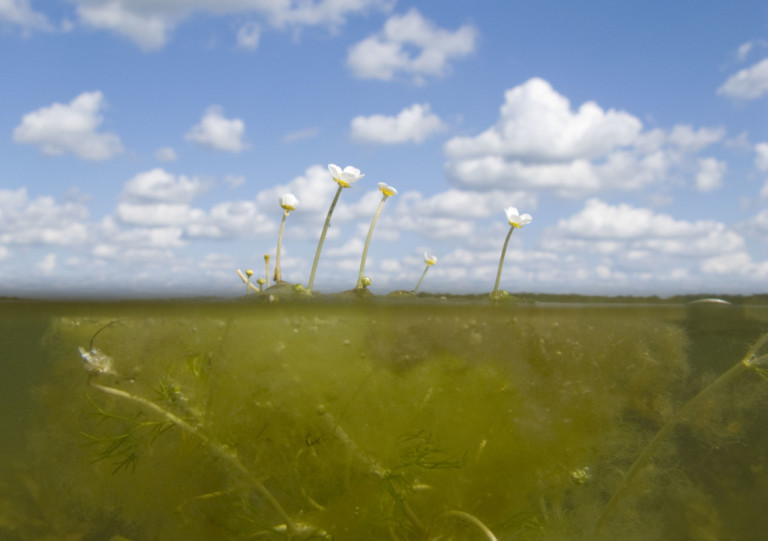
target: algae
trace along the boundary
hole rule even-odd
[[[373,303],[368,302],[260,305],[223,303],[75,306],[50,314],[42,344],[46,372],[36,375],[30,410],[24,417],[23,447],[0,486],[0,530],[7,539],[132,539],[136,540],[317,539],[753,539],[765,524],[761,503],[768,495],[766,412],[768,382],[759,377],[737,378],[680,422],[686,403],[748,349],[767,319],[743,321],[747,332],[730,337],[729,359],[705,362],[689,355],[702,349],[691,341],[691,312],[683,307],[554,307],[449,303]],[[678,428],[662,440],[623,490],[626,472],[659,430],[671,422]],[[613,494],[623,491],[598,535],[593,531]]]

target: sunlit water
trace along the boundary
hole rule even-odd
[[[768,528],[768,381],[761,370],[748,370],[678,422],[609,513],[604,510],[634,461],[654,436],[696,394],[737,362],[768,327],[768,307],[715,305],[523,305],[408,299],[397,301],[262,304],[237,302],[59,303],[8,301],[0,303],[0,346],[3,374],[0,380],[0,540],[210,540],[273,539],[399,540],[482,539],[762,540]]]

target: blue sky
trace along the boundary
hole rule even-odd
[[[381,196],[376,183],[387,182],[400,192],[387,200],[374,233],[366,269],[376,293],[413,288],[425,265],[425,251],[439,258],[422,283],[424,292],[490,292],[508,225],[503,208],[513,206],[534,216],[531,224],[512,234],[501,283],[504,290],[598,294],[765,293],[768,279],[768,4],[760,1],[712,2],[642,2],[305,0],[0,0],[0,295],[119,294],[241,295],[245,290],[236,268],[263,273],[265,252],[274,256],[282,212],[277,198],[293,192],[301,204],[287,219],[282,252],[283,278],[306,284],[322,224],[336,188],[326,165],[355,166],[366,176],[342,193],[319,264],[314,289],[327,293],[354,287],[367,230]]]

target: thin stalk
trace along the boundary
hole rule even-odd
[[[269,258],[269,254],[265,254],[264,258],[265,262],[265,269],[266,271],[265,278],[267,286],[270,282]]]
[[[646,446],[632,465],[622,481],[620,486],[613,495],[606,506],[596,526],[596,531],[600,531],[606,522],[608,517],[620,499],[624,497],[635,476],[640,472],[661,444],[672,432],[676,426],[689,418],[694,411],[712,395],[729,384],[745,372],[751,369],[756,369],[768,362],[768,354],[757,357],[757,353],[768,341],[768,333],[766,333],[750,349],[742,360],[737,363],[702,390],[690,400],[663,426]]]
[[[312,267],[307,290],[310,294],[312,292],[315,276],[320,255],[322,248],[330,223],[331,217],[338,200],[344,186],[340,185],[339,186],[329,209],[319,241]]]
[[[495,282],[494,288],[491,294],[492,296],[498,291],[502,272],[503,265],[508,244],[510,238],[512,233],[516,229],[513,225],[510,229],[505,239],[500,259],[499,265]]]
[[[219,458],[228,463],[254,486],[257,492],[266,500],[285,522],[287,528],[294,536],[297,532],[297,526],[275,498],[253,473],[248,470],[240,461],[226,446],[214,441],[196,427],[150,400],[131,394],[122,390],[89,381],[91,387],[110,395],[122,398],[138,404],[155,412],[184,431],[198,439]]]
[[[366,239],[363,251],[359,273],[356,285],[356,288],[359,289],[363,287],[362,283],[369,245],[372,237],[373,232],[384,203],[387,199],[387,195],[384,195],[381,200],[372,220]]]
[[[462,521],[475,527],[482,532],[486,539],[490,541],[498,541],[497,538],[485,524],[472,514],[458,510],[452,510],[440,514],[437,519],[450,517],[460,521]]]
[[[424,270],[413,291],[414,295],[417,292],[427,272],[430,267],[430,265],[426,265],[426,266]]]
[[[282,281],[281,268],[280,262],[281,252],[281,247],[285,224],[289,211],[285,209],[283,215],[279,232],[278,240],[277,245],[275,266],[274,275],[274,280],[277,284]]]

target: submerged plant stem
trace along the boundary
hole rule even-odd
[[[496,278],[494,288],[491,294],[492,296],[498,291],[502,272],[503,265],[508,244],[510,238],[512,233],[516,229],[513,225],[510,229],[505,239],[503,246]]]
[[[472,514],[458,510],[451,510],[438,515],[437,520],[444,518],[452,518],[464,522],[473,526],[480,530],[489,541],[498,541],[497,538],[485,524]]]
[[[369,247],[373,232],[378,219],[384,204],[388,196],[385,194],[382,198],[371,222],[364,246],[356,287],[359,289],[363,287],[363,278],[368,249]]]
[[[312,292],[315,276],[320,255],[322,248],[330,223],[332,214],[342,191],[343,187],[344,186],[340,185],[339,186],[329,209],[321,234],[314,259],[308,284],[307,290],[310,294]]]
[[[151,410],[158,414],[184,431],[192,435],[202,442],[215,455],[226,462],[251,483],[256,490],[283,519],[289,532],[293,534],[297,533],[296,525],[279,503],[269,491],[252,472],[248,470],[232,452],[225,446],[211,439],[197,428],[178,416],[151,401],[119,389],[102,385],[89,381],[90,386],[102,392],[131,401]]]
[[[749,369],[756,370],[763,365],[768,364],[768,354],[757,357],[759,350],[768,343],[768,333],[766,333],[752,346],[743,359],[734,365],[691,399],[661,428],[643,450],[627,472],[619,487],[612,496],[602,513],[596,527],[596,532],[601,530],[615,506],[625,495],[634,478],[650,459],[661,444],[672,432],[677,425],[689,418],[694,411],[713,394],[729,384]]]

